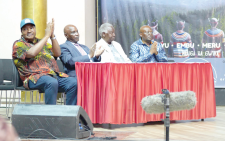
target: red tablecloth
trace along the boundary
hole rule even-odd
[[[167,89],[171,92],[177,92],[190,90],[196,92],[197,104],[195,108],[191,110],[186,110],[177,112],[171,112],[170,116],[170,120],[180,120],[203,119],[217,116],[216,115],[216,109],[214,85],[214,81],[211,63],[85,63],[77,62],[75,65],[78,83],[78,105],[82,106],[88,114],[93,124],[94,123],[103,123],[120,124],[143,123],[150,121],[159,121],[164,118],[163,114],[149,114],[145,113],[140,104],[143,97],[154,94],[161,93],[161,89]]]

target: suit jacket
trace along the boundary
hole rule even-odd
[[[96,49],[99,49],[100,46],[105,49],[101,56],[101,62],[115,62],[116,64],[116,60],[115,60],[113,55],[109,47],[108,48],[108,44],[104,39],[100,39],[96,44]],[[112,45],[115,47],[118,52],[123,58],[126,64],[127,62],[131,63],[131,61],[127,56],[124,51],[122,47],[118,42],[114,41],[112,41]]]
[[[79,44],[84,50],[87,54],[87,55],[81,55],[81,54],[75,46],[70,41],[66,41],[65,43],[60,45],[61,51],[61,53],[60,58],[63,64],[65,73],[72,77],[76,77],[75,66],[75,62],[91,62],[91,60],[94,62],[98,62],[102,59],[100,57],[97,59],[96,57],[92,58],[90,61],[88,54],[89,54],[89,48],[87,46],[80,44]]]

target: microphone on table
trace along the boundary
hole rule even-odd
[[[181,92],[173,92],[169,93],[169,110],[170,112],[174,111],[189,110],[194,108],[197,102],[195,92],[191,91],[183,91]],[[155,95],[147,96],[142,99],[141,104],[142,107],[146,113],[153,114],[153,113],[157,114],[164,113],[164,100],[165,94],[157,94]]]

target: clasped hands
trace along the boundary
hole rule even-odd
[[[153,54],[157,55],[158,54],[157,47],[157,42],[154,42],[151,46],[150,53]]]
[[[46,28],[45,31],[45,37],[46,35],[49,39],[49,37],[53,38],[54,36],[54,18],[52,18],[52,22],[50,22],[48,23]]]
[[[89,52],[90,59],[91,58],[95,57],[94,56],[94,54],[97,58],[104,52],[105,48],[104,50],[101,46],[97,49],[96,48],[96,42],[91,48]]]

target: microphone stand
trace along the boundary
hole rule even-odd
[[[169,141],[169,133],[170,119],[170,112],[169,107],[170,103],[169,100],[170,102],[170,97],[169,90],[165,89],[162,89],[163,94],[165,94],[163,101],[164,101],[164,106],[165,116],[164,123],[165,131],[164,129],[165,139],[167,141]]]

